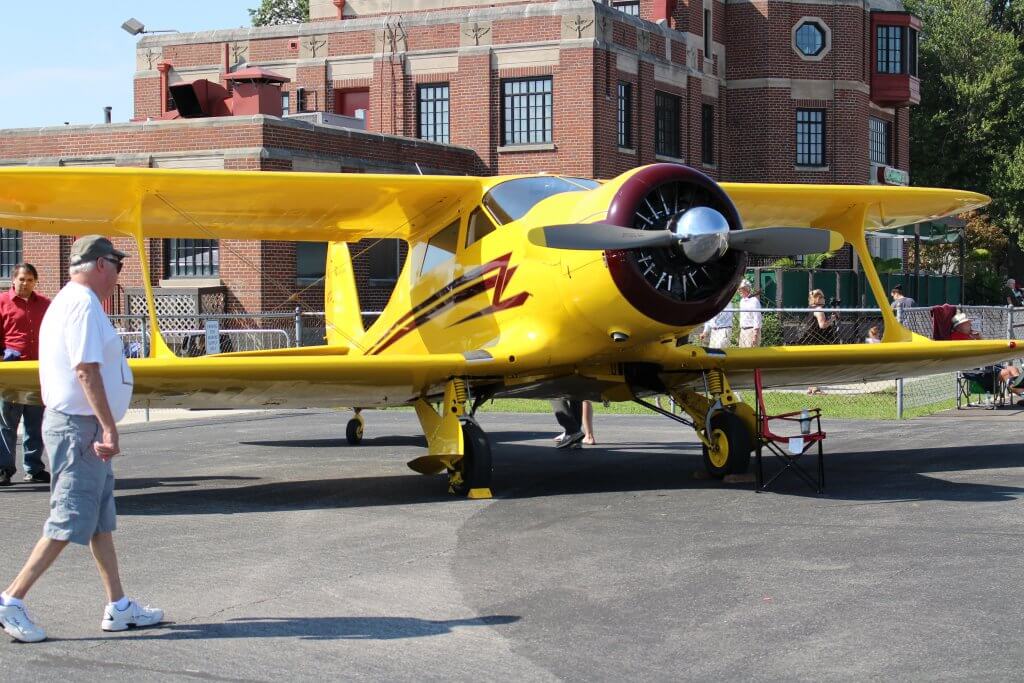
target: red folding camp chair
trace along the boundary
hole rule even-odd
[[[794,472],[818,493],[823,493],[824,487],[823,442],[827,434],[821,430],[821,408],[808,408],[805,416],[801,410],[775,415],[768,415],[765,407],[760,369],[755,369],[754,373],[755,389],[757,404],[757,437],[755,479],[756,488],[758,492],[766,490],[787,470]],[[763,473],[762,452],[765,448],[783,462],[783,467],[766,482]],[[799,458],[811,449],[817,444],[817,459],[816,478],[811,476],[798,462]],[[795,423],[799,432],[792,436],[780,435],[772,431],[769,423],[774,420]],[[799,452],[793,452],[789,449],[795,445],[800,447]]]

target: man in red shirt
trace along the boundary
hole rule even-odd
[[[39,332],[43,317],[50,303],[49,299],[34,292],[38,277],[36,269],[31,264],[23,263],[14,267],[11,290],[0,295],[0,346],[3,350],[3,361],[38,360]],[[40,405],[29,405],[0,401],[0,486],[10,485],[12,476],[16,473],[16,439],[19,422],[24,420],[23,463],[26,474],[23,481],[49,484],[50,476],[43,461],[43,443],[41,429],[44,408]]]

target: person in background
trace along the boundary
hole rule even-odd
[[[740,312],[739,316],[740,324],[739,346],[745,348],[760,346],[762,321],[761,305],[758,297],[759,291],[754,291],[749,280],[743,279],[739,286],[740,299],[739,304]]]
[[[563,432],[553,438],[557,448],[579,448],[581,444],[592,445],[596,443],[593,428],[593,407],[591,401],[576,401],[564,399],[551,400],[556,419],[563,428]]]
[[[554,438],[557,448],[561,449],[570,448],[578,448],[585,436],[582,426],[583,422],[583,401],[568,399],[552,399],[551,404],[556,420],[563,429],[562,433]]]
[[[706,322],[700,336],[701,343],[713,348],[717,348],[721,349],[728,348],[731,344],[731,337],[734,315],[731,310],[725,309],[712,319]]]
[[[582,425],[584,433],[584,437],[582,443],[586,445],[595,445],[596,441],[593,428],[593,405],[591,401],[583,401],[582,412]]]
[[[40,326],[51,300],[34,291],[38,281],[38,272],[32,264],[20,263],[13,268],[11,289],[0,295],[0,346],[3,350],[3,362],[38,360]],[[24,428],[23,453],[24,481],[34,483],[50,483],[50,477],[43,460],[42,422],[44,411],[43,406],[0,401],[0,486],[9,486],[16,471],[16,446],[18,426],[21,422]]]
[[[952,318],[952,332],[950,338],[952,340],[974,340],[981,339],[981,333],[972,329],[972,320],[964,313],[959,313]]]
[[[899,284],[892,288],[890,293],[892,298],[892,302],[891,307],[894,312],[901,309],[912,308],[916,306],[914,299],[904,296],[902,288]]]
[[[865,343],[871,344],[882,343],[881,334],[880,330],[878,326],[874,326],[869,329],[867,337],[865,339]]]
[[[1018,288],[1015,278],[1009,278],[1006,282],[1006,297],[1007,305],[1014,307],[1020,307],[1024,306],[1024,290]]]
[[[836,315],[826,316],[824,311],[825,305],[825,297],[822,289],[814,289],[809,292],[808,305],[812,312],[810,319],[800,341],[801,345],[826,344],[836,343]],[[824,393],[816,386],[808,386],[807,394],[811,395]]]

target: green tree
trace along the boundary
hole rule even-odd
[[[1024,245],[1024,61],[1019,34],[1021,11],[1017,2],[1001,0],[905,0],[906,8],[921,17],[925,26],[920,45],[921,104],[911,110],[911,152],[912,176],[916,185],[963,188],[990,194],[994,201],[987,211],[997,224],[1014,233]]]
[[[248,10],[253,26],[262,26],[309,22],[309,0],[262,0],[258,8]]]
[[[803,263],[798,263],[793,257],[787,257],[781,258],[773,262],[769,267],[774,268],[803,268],[812,270],[821,268],[826,261],[834,256],[832,252],[824,253],[804,254]]]

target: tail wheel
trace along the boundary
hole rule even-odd
[[[472,489],[485,488],[490,488],[492,476],[492,456],[488,440],[485,433],[475,422],[465,421],[462,425],[464,444],[464,455],[449,472],[449,492],[458,495],[467,495]]]
[[[715,448],[710,450],[706,444],[703,448],[703,459],[705,467],[712,476],[720,478],[728,474],[739,474],[747,471],[753,446],[753,441],[747,426],[740,417],[731,412],[721,411],[711,417],[711,431],[709,438]]]
[[[346,428],[346,436],[347,442],[351,445],[358,445],[361,443],[363,436],[363,424],[361,420],[356,418],[353,418],[348,421]]]

